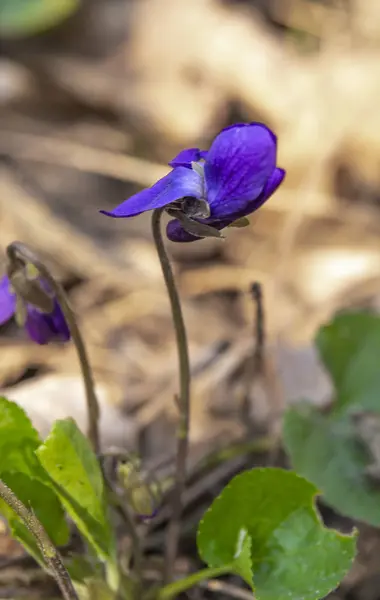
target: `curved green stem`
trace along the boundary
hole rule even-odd
[[[169,297],[176,337],[179,364],[180,386],[180,391],[178,399],[179,413],[179,421],[177,431],[177,448],[175,478],[175,483],[171,503],[171,518],[168,526],[166,546],[164,580],[168,582],[172,581],[174,565],[177,553],[180,532],[183,503],[183,495],[186,479],[186,470],[188,447],[190,411],[190,369],[187,338],[180,300],[170,262],[165,248],[161,231],[161,217],[164,209],[155,209],[152,215],[152,232]]]
[[[36,540],[38,546],[45,561],[48,571],[55,579],[65,600],[78,600],[77,594],[74,588],[69,575],[64,565],[60,555],[44,529],[42,525],[33,512],[27,509],[24,504],[20,501],[8,486],[0,479],[0,496],[3,500],[19,517]]]
[[[85,389],[89,422],[89,427],[88,436],[92,444],[94,452],[98,453],[100,449],[99,436],[99,406],[96,394],[92,371],[88,356],[87,350],[77,322],[75,314],[70,305],[66,294],[63,288],[55,279],[48,268],[30,248],[21,242],[13,242],[7,247],[6,251],[11,264],[24,264],[31,263],[38,271],[42,278],[48,282],[52,289],[60,305],[70,331],[77,352],[83,378]]]
[[[203,569],[173,583],[167,585],[160,590],[157,597],[158,600],[170,600],[171,598],[175,598],[181,593],[203,581],[209,579],[231,572],[231,565],[228,565],[220,567],[210,568]]]

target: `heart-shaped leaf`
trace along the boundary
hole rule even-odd
[[[262,468],[245,472],[235,477],[214,502],[199,525],[197,541],[201,557],[211,567],[229,566],[231,570],[241,575],[253,587],[257,600],[316,600],[325,596],[338,585],[349,568],[355,554],[355,536],[345,536],[324,527],[316,513],[314,501],[317,490],[312,484],[294,473],[274,468]]]
[[[296,470],[315,484],[321,491],[326,502],[342,514],[368,523],[380,527],[380,488],[374,484],[366,473],[366,469],[370,463],[368,452],[357,436],[353,422],[346,419],[338,421],[329,419],[320,414],[315,408],[306,403],[302,403],[287,410],[284,419],[283,435],[285,445],[293,466]]]
[[[362,312],[353,312],[339,315],[330,323],[320,328],[316,340],[316,344],[323,362],[331,375],[336,387],[336,397],[333,410],[336,415],[349,411],[362,410],[380,411],[380,372],[378,361],[380,354],[380,316]]]

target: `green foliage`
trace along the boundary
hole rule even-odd
[[[330,413],[322,415],[315,409],[302,403],[288,410],[284,418],[284,442],[295,470],[317,485],[322,492],[326,501],[340,513],[376,526],[380,526],[380,489],[375,484],[367,472],[371,462],[371,454],[359,431],[353,415],[367,411],[375,413],[380,411],[380,371],[379,367],[380,345],[380,317],[366,312],[353,312],[338,315],[328,324],[320,329],[316,339],[316,344],[323,362],[330,373],[335,386],[335,398]]]
[[[0,37],[18,37],[36,34],[49,29],[58,24],[72,14],[78,8],[79,0],[0,0]]]
[[[342,514],[367,522],[375,526],[380,526],[380,488],[375,487],[366,473],[366,467],[368,463],[368,455],[364,448],[358,441],[353,424],[349,421],[345,420],[340,421],[330,420],[320,414],[317,409],[305,403],[295,408],[289,409],[285,415],[283,432],[284,436],[284,441],[294,467],[298,473],[302,474],[317,485],[328,503]]]
[[[106,499],[102,473],[97,459],[92,450],[89,442],[71,418],[55,422],[53,429],[43,445],[39,447],[36,453],[43,467],[50,477],[52,487],[56,492],[65,508],[76,524],[78,528],[94,548],[98,556],[106,560],[113,559],[115,552],[115,543],[111,526],[108,519]]]
[[[65,520],[63,509],[57,497],[50,488],[49,479],[40,464],[35,454],[40,442],[39,436],[24,411],[15,403],[0,396],[0,477],[27,507],[31,507],[44,526],[52,541],[58,545],[67,543],[69,535],[68,527]],[[15,537],[20,541],[37,560],[41,560],[40,553],[36,546],[34,539],[12,510],[0,499],[0,512],[6,516]]]
[[[38,480],[21,473],[2,473],[1,478],[12,490],[16,495],[27,507],[31,508],[41,522],[53,543],[57,545],[62,545],[67,543],[69,534],[62,507],[58,499],[52,490]],[[26,527],[10,507],[0,498],[0,511],[7,519],[14,537],[19,540],[33,557],[42,564],[43,560],[34,538]]]
[[[80,600],[116,600],[116,593],[110,589],[105,581],[100,578],[98,579],[92,578],[90,579],[86,579],[84,583],[76,585],[76,590],[78,594]]]
[[[14,471],[21,472],[32,475],[36,475],[36,469],[41,470],[34,452],[40,443],[39,436],[24,411],[17,404],[0,396],[0,472],[9,471]]]
[[[321,357],[334,382],[336,389],[336,401],[334,405],[334,413],[340,413],[360,409],[380,411],[380,371],[379,367],[380,345],[380,316],[362,312],[353,312],[339,315],[330,323],[320,329],[316,339],[316,344]]]
[[[200,555],[210,567],[229,566],[231,571],[240,574],[253,589],[258,600],[284,600],[291,597],[295,600],[311,600],[322,598],[338,585],[350,566],[355,554],[355,536],[344,536],[323,526],[315,510],[314,501],[317,490],[313,485],[294,473],[274,468],[249,470],[235,477],[214,502],[199,525],[197,541]]]

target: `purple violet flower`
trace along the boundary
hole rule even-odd
[[[38,344],[43,345],[53,341],[68,341],[70,338],[70,332],[62,311],[60,306],[56,298],[51,298],[52,304],[52,308],[51,312],[45,312],[35,306],[29,302],[24,301],[16,295],[8,276],[4,276],[0,281],[0,326],[15,316],[17,321],[22,323],[31,339]],[[48,288],[47,284],[39,279],[38,282],[42,290],[48,294]]]
[[[113,218],[127,218],[155,209],[164,207],[168,213],[175,218],[168,223],[167,235],[170,240],[180,242],[188,242],[210,236],[221,237],[219,231],[257,210],[274,192],[284,179],[285,171],[276,166],[277,138],[268,127],[259,123],[233,125],[224,129],[216,136],[208,152],[193,148],[182,150],[169,164],[174,169],[152,186],[136,194],[111,211],[100,211]]]

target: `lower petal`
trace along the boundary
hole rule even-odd
[[[190,196],[201,199],[203,190],[203,181],[197,171],[181,166],[174,169],[150,188],[145,189],[126,200],[112,211],[107,211],[101,210],[100,212],[108,216],[116,218],[123,218],[135,216],[144,212],[163,207],[186,196]]]
[[[47,316],[50,322],[52,331],[54,331],[55,335],[55,339],[59,341],[69,341],[71,336],[67,323],[59,303],[55,301],[54,309],[52,313]]]
[[[172,219],[167,225],[166,231],[168,239],[174,242],[191,242],[206,238],[195,236],[186,231],[182,225],[177,219]],[[222,222],[216,223],[207,222],[206,224],[209,225],[218,230],[222,229],[226,226]]]
[[[53,338],[52,332],[47,315],[43,314],[39,310],[35,308],[28,304],[26,323],[25,321],[25,328],[30,338],[35,342],[40,345],[44,345],[50,342]]]
[[[55,300],[53,312],[49,314],[43,313],[31,305],[28,305],[27,312],[27,316],[25,324],[25,328],[30,338],[35,342],[41,345],[43,345],[53,341],[68,341],[70,338],[70,332],[61,309],[57,301]]]
[[[6,275],[0,281],[0,325],[8,321],[14,314],[16,307],[16,295],[11,291],[11,287],[9,279]]]

